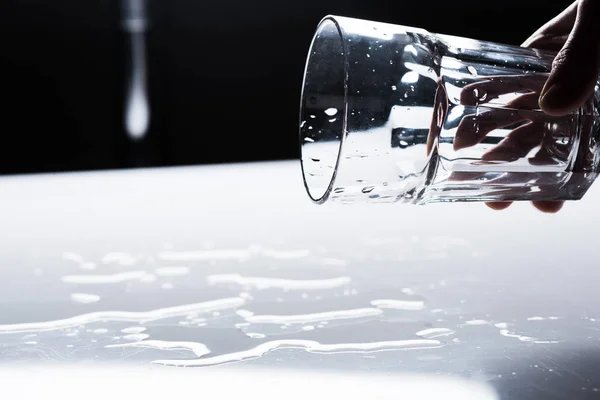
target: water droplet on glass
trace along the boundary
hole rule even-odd
[[[478,75],[477,70],[472,66],[468,66],[467,69],[471,75],[476,76]]]
[[[314,127],[310,126],[309,125],[308,130],[312,130],[313,128]]]
[[[300,128],[304,127],[305,123],[306,125],[306,120],[303,120],[300,125]]]
[[[369,193],[373,191],[374,190],[374,186],[367,186],[365,187],[361,190],[361,192],[367,194],[365,193]]]
[[[407,98],[408,96],[407,92],[406,94],[405,92],[404,97]]]
[[[326,115],[331,116],[332,116],[336,115],[338,111],[337,108],[329,108],[324,111]]]
[[[315,115],[310,115],[309,117],[313,119],[317,118],[316,117]]]
[[[314,139],[307,137],[305,137],[304,140],[306,142],[312,142],[310,143],[314,142]]]
[[[390,59],[389,64],[392,65],[393,63],[392,59],[391,61]]]
[[[476,98],[479,98],[479,91],[476,87],[474,90],[473,88],[473,93]]]
[[[370,58],[370,54],[367,53],[366,56],[368,58]]]
[[[334,119],[329,119],[328,122],[332,123],[336,121],[338,119],[336,118],[332,118]]]
[[[311,158],[312,161],[315,162],[320,162],[320,159],[315,158]]]
[[[393,91],[396,91],[397,90],[397,86],[393,85],[391,87]]]
[[[338,187],[334,189],[334,193],[340,193],[344,192],[345,188],[341,187]]]
[[[410,83],[414,83],[418,81],[419,77],[419,73],[415,71],[409,71],[402,76],[401,81],[401,82],[406,84]]]
[[[408,143],[406,141],[402,140],[400,140],[399,144],[404,147],[407,147],[408,145]]]

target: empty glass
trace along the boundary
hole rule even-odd
[[[320,203],[330,199],[346,202],[406,202],[420,204],[443,201],[575,200],[582,197],[596,177],[599,157],[598,85],[594,95],[577,112],[561,117],[549,117],[538,108],[538,97],[550,70],[555,53],[438,34],[433,34],[421,29],[328,15],[320,22],[310,48],[305,71],[301,101],[300,135],[302,171],[307,192],[313,201]]]

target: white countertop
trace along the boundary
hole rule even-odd
[[[111,383],[126,376],[132,389],[136,380],[149,382],[144,398],[158,398],[161,391],[154,387],[195,385],[193,374],[209,374],[214,389],[231,377],[263,388],[241,392],[242,383],[226,388],[223,399],[243,393],[262,393],[252,398],[289,397],[276,391],[269,379],[300,387],[323,374],[333,374],[328,387],[320,391],[291,391],[310,397],[330,398],[343,387],[357,399],[363,386],[373,393],[389,393],[388,387],[405,388],[402,397],[435,398],[466,390],[476,399],[571,399],[600,397],[600,307],[597,241],[599,186],[593,186],[582,201],[569,203],[556,215],[542,214],[524,202],[497,213],[480,204],[386,205],[313,205],[305,194],[297,161],[204,167],[9,177],[0,179],[0,294],[0,376],[10,394],[33,376],[39,384],[20,392],[24,399],[52,383],[56,392],[75,376],[98,381],[97,396],[131,397]],[[68,399],[82,393],[71,387],[62,394]],[[381,382],[381,392],[371,382]]]

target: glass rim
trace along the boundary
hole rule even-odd
[[[327,201],[333,190],[337,175],[342,153],[342,149],[345,142],[347,131],[348,90],[348,65],[347,46],[344,39],[344,33],[336,16],[330,14],[322,18],[316,28],[308,52],[304,69],[300,102],[299,125],[302,123],[302,113],[305,96],[307,73],[312,60],[312,50],[319,37],[319,33],[326,23],[333,23],[337,31],[343,53],[343,81],[344,91],[342,117],[342,126],[339,138],[339,144],[335,161],[335,166],[330,180],[326,189],[321,197],[316,198],[312,195],[306,178],[306,174],[302,158],[303,136],[301,128],[299,130],[300,159],[303,183],[306,191],[311,200],[317,204],[322,204]]]

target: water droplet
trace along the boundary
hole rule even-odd
[[[392,59],[391,61],[390,59],[389,64],[392,65],[393,63]]]
[[[309,137],[305,137],[304,140],[304,141],[308,142],[312,142],[310,143],[314,142],[314,139],[313,139]]]
[[[314,162],[320,162],[321,160],[316,158],[312,158],[310,159]]]
[[[471,75],[476,76],[478,76],[477,70],[472,66],[468,66],[467,69]]]
[[[310,115],[309,117],[313,119],[317,118],[316,117],[315,115]]]
[[[333,116],[337,114],[338,110],[337,108],[329,108],[324,111],[326,115],[331,116]]]
[[[473,93],[476,98],[479,98],[479,91],[476,87],[474,90],[473,88]]]
[[[366,56],[368,58],[370,58],[370,54],[367,53]]]
[[[409,71],[402,76],[401,81],[401,82],[406,84],[410,83],[414,83],[418,81],[419,77],[419,73],[415,71]]]
[[[374,190],[374,186],[367,186],[365,187],[361,190],[361,192],[367,194],[365,193],[369,193],[373,191]]]
[[[402,140],[400,140],[399,144],[404,147],[407,147],[408,145],[408,143],[406,141]]]
[[[397,86],[393,85],[391,87],[393,91],[396,91],[397,90]]]
[[[338,187],[334,189],[334,193],[340,193],[344,192],[345,188],[341,187]]]
[[[300,128],[303,128],[306,123],[306,120],[303,120],[300,125]]]
[[[334,119],[329,119],[328,122],[332,123],[336,121],[338,119],[336,118],[332,118]]]
[[[408,96],[407,92],[406,94],[405,92],[404,97],[407,98]]]
[[[375,72],[377,70],[373,69],[372,68],[372,72]]]

